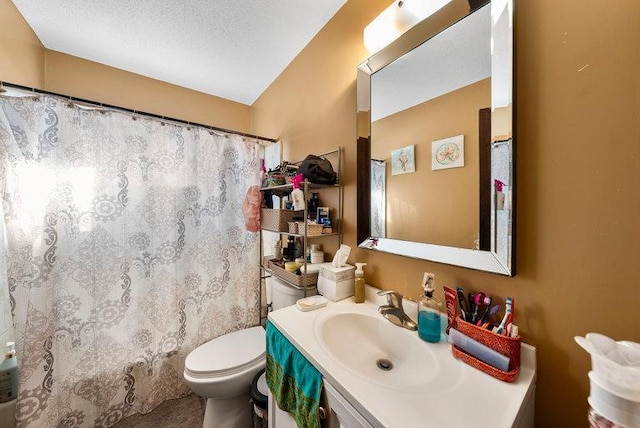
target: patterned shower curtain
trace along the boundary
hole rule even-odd
[[[0,189],[2,200],[0,223],[6,238],[0,254],[6,261],[6,272],[0,272],[0,286],[8,286],[19,359],[20,389],[17,410],[18,427],[108,427],[132,413],[147,413],[163,401],[191,393],[182,376],[186,354],[202,343],[227,332],[259,324],[259,237],[245,231],[241,208],[247,187],[259,183],[259,147],[256,141],[229,134],[220,135],[200,127],[181,126],[111,110],[88,109],[51,95],[22,98],[0,97]]]

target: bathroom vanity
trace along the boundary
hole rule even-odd
[[[288,307],[269,314],[269,319],[289,340],[322,374],[327,402],[322,405],[328,408],[329,427],[404,427],[466,428],[472,426],[533,428],[533,415],[536,368],[534,347],[522,344],[520,374],[513,383],[502,382],[454,358],[446,341],[434,344],[423,342],[416,333],[394,325],[377,313],[377,307],[385,302],[372,287],[367,287],[367,298],[365,304],[355,304],[352,298],[330,303],[324,308],[308,312],[301,312],[295,307]],[[269,402],[269,426],[276,428],[296,427],[293,420],[276,406],[271,396]],[[405,310],[415,320],[415,302],[406,302]],[[386,371],[389,362],[393,367]]]

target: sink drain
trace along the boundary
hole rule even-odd
[[[388,371],[392,369],[393,367],[393,365],[391,361],[387,359],[379,359],[376,364],[381,370]]]

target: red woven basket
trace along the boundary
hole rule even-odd
[[[519,336],[513,338],[498,334],[492,332],[458,318],[456,325],[456,329],[467,336],[510,358],[509,367],[509,371],[505,372],[483,362],[465,352],[452,344],[452,352],[455,357],[480,370],[505,382],[513,382],[519,374],[520,368],[521,340]]]

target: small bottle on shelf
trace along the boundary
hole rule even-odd
[[[286,261],[293,261],[295,258],[295,240],[293,236],[288,236],[288,240],[287,245],[283,250],[283,259]]]
[[[319,249],[317,244],[313,244],[311,245],[310,258],[310,262],[316,264],[325,262],[324,261],[324,253]]]
[[[278,259],[282,258],[282,243],[280,239],[278,239],[275,244],[274,247],[274,258]]]
[[[317,217],[317,211],[319,204],[319,194],[315,192],[313,192],[308,202],[307,218],[311,221],[316,221]]]

